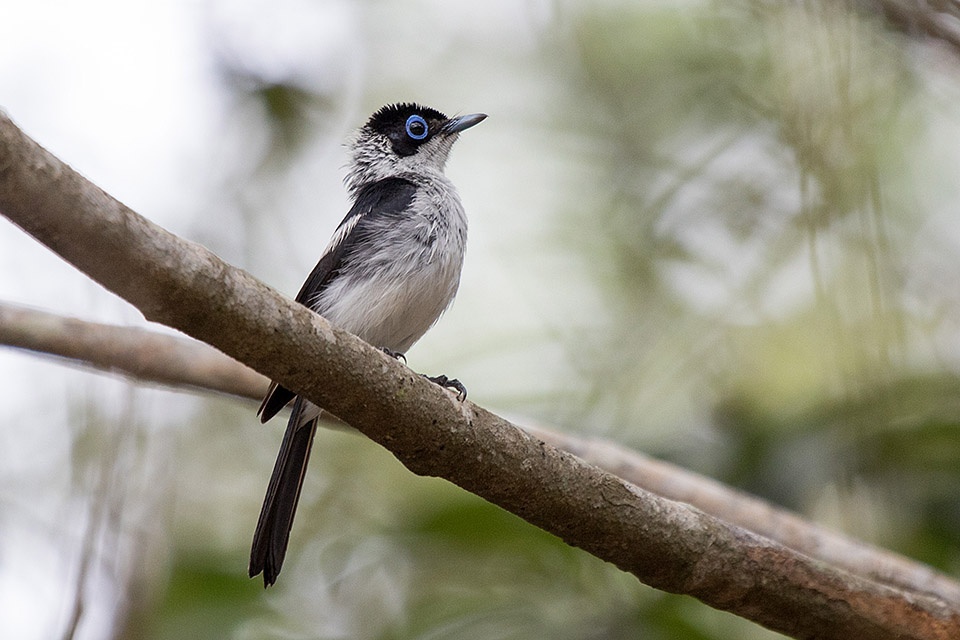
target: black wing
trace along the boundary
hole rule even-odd
[[[357,194],[354,204],[336,230],[329,246],[300,289],[295,301],[310,307],[336,276],[344,260],[363,233],[364,222],[383,216],[394,216],[403,212],[411,203],[416,191],[416,184],[402,178],[388,178],[362,187]],[[296,394],[273,381],[258,411],[262,423],[269,420],[293,399]]]

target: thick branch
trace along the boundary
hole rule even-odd
[[[728,610],[785,633],[805,638],[960,638],[960,612],[938,599],[911,596],[831,568],[689,507],[656,496],[546,444],[470,402],[461,403],[384,354],[273,291],[243,271],[230,267],[204,248],[178,238],[137,215],[68,168],[26,136],[7,117],[0,115],[0,210],[16,224],[109,289],[136,305],[147,318],[167,324],[214,346],[323,406],[387,448],[415,473],[441,476],[631,573],[656,588],[694,596],[715,607]]]
[[[521,425],[526,432],[660,496],[691,505],[711,515],[768,538],[811,557],[865,578],[919,594],[927,594],[960,606],[960,584],[924,564],[818,526],[797,515],[701,475],[598,438],[585,439],[524,421]],[[260,401],[268,384],[266,378],[201,342],[138,328],[92,323],[0,302],[0,343],[71,359],[104,371],[120,372],[138,380],[208,390]]]

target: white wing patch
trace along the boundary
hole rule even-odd
[[[366,212],[360,212],[343,221],[334,233],[330,240],[321,257],[321,260],[336,250],[338,246],[342,244],[359,222]],[[305,305],[316,311],[318,302],[322,294],[319,290],[303,301]]]
[[[322,255],[325,256],[335,250],[337,246],[341,244],[355,227],[366,212],[361,212],[352,216],[343,222],[336,230]]]

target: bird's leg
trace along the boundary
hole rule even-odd
[[[461,402],[465,400],[467,396],[467,391],[464,385],[457,379],[450,379],[445,375],[429,376],[422,374],[428,380],[445,388],[455,390],[457,393],[456,397]]]
[[[423,377],[436,384],[447,389],[451,389],[457,392],[456,396],[459,401],[464,401],[467,396],[467,391],[464,385],[458,379],[449,379],[446,375],[428,376],[425,374],[421,374]],[[406,364],[406,358],[404,354],[385,347],[379,347],[383,353]]]
[[[380,350],[388,356],[401,361],[405,364],[407,363],[406,357],[403,353],[384,347],[380,347]]]

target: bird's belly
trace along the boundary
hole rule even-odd
[[[318,301],[315,309],[334,324],[360,337],[372,345],[403,353],[429,329],[453,300],[459,283],[461,257],[457,256],[448,260],[425,264],[414,270],[401,271],[400,267],[379,271],[376,275],[366,274],[339,278],[329,286]]]

